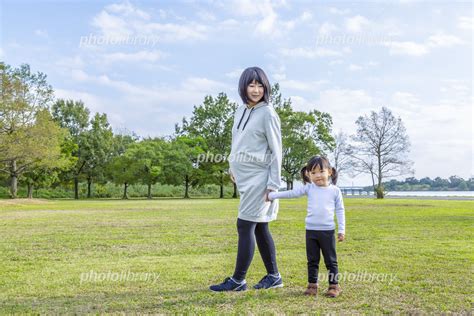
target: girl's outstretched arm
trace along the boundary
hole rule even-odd
[[[281,192],[270,192],[268,196],[268,197],[270,201],[275,199],[284,198],[297,198],[307,194],[307,189],[308,191],[309,186],[307,183],[305,186],[299,187],[295,189]]]

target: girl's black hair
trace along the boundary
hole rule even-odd
[[[321,169],[319,170],[327,169],[331,169],[332,172],[331,177],[331,183],[335,185],[337,181],[338,176],[337,171],[333,166],[332,168],[329,161],[326,157],[318,156],[313,156],[308,162],[305,167],[304,166],[301,170],[301,177],[303,180],[304,184],[310,183],[311,182],[310,178],[306,175],[306,172],[309,171],[313,170],[317,166]]]
[[[262,99],[268,104],[270,100],[271,86],[267,77],[265,73],[261,68],[257,67],[250,67],[245,69],[241,75],[239,82],[238,92],[244,104],[248,104],[247,92],[247,88],[249,84],[255,81],[263,85],[264,89],[264,94]]]

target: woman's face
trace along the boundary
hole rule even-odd
[[[253,105],[252,106],[256,104],[263,98],[264,94],[264,89],[263,85],[254,80],[254,81],[250,83],[247,87],[247,97],[249,105]]]

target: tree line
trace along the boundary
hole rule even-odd
[[[402,181],[400,181],[393,179],[384,183],[384,187],[389,191],[474,191],[474,177],[466,180],[461,177],[457,176],[450,176],[447,180],[439,177],[432,179],[430,177],[426,177],[419,179],[412,177],[407,178]]]
[[[17,197],[19,183],[28,187],[27,194],[31,199],[35,187],[52,187],[74,185],[74,199],[79,199],[79,184],[87,183],[87,198],[93,197],[93,184],[113,183],[123,187],[123,199],[128,198],[128,187],[134,184],[147,185],[147,198],[152,198],[152,186],[158,183],[184,187],[184,197],[189,199],[189,188],[216,183],[220,188],[219,198],[224,198],[224,187],[232,184],[228,175],[228,163],[225,159],[208,161],[201,159],[203,155],[227,157],[231,148],[231,133],[234,113],[238,105],[230,100],[224,92],[214,96],[206,96],[201,105],[195,105],[191,116],[176,124],[174,134],[159,137],[143,138],[133,133],[115,133],[109,123],[106,113],[92,113],[81,100],[55,99],[53,88],[47,83],[46,75],[40,72],[34,73],[26,63],[16,69],[0,61],[1,83],[0,128],[0,173],[8,178],[10,197]],[[281,120],[283,150],[282,177],[288,189],[292,189],[294,181],[299,179],[299,171],[310,156],[317,155],[330,155],[338,170],[353,175],[360,173],[370,174],[378,197],[383,197],[383,181],[390,177],[411,171],[411,163],[406,156],[410,144],[401,119],[394,116],[388,108],[359,117],[356,123],[358,128],[356,135],[332,134],[332,118],[330,114],[316,110],[306,111],[297,111],[293,108],[291,99],[282,98],[278,82],[272,86],[271,101]],[[237,197],[237,187],[233,184],[233,197]]]

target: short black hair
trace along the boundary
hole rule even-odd
[[[261,68],[257,67],[249,67],[243,71],[240,77],[238,90],[241,98],[244,104],[248,104],[247,93],[247,88],[249,84],[255,81],[263,85],[264,89],[264,94],[262,99],[268,104],[270,100],[271,86],[267,77],[265,73]]]

